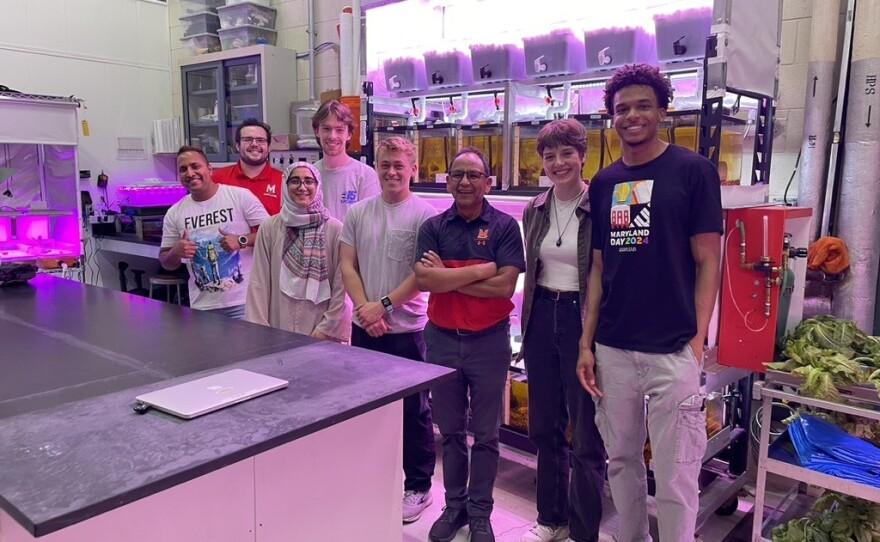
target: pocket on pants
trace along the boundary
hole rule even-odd
[[[706,433],[706,416],[703,408],[704,398],[703,394],[694,394],[684,399],[678,406],[676,417],[675,459],[677,463],[689,463],[700,462],[705,454],[707,438]]]

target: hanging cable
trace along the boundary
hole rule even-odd
[[[801,157],[801,150],[799,150],[794,167],[789,180],[786,186],[783,197],[783,201],[785,206],[790,206],[787,199],[788,192],[796,173],[798,169],[799,162]]]

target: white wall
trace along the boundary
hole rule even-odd
[[[783,0],[783,15],[779,72],[779,90],[777,98],[776,121],[776,134],[773,144],[773,155],[771,161],[770,191],[772,200],[781,200],[795,165],[797,155],[802,143],[804,123],[804,106],[813,0]],[[797,195],[797,176],[796,174],[788,193],[788,200],[790,201]],[[818,1],[837,1],[835,0],[814,0]]]
[[[80,119],[88,121],[90,136],[80,133],[79,168],[91,170],[93,183],[101,169],[109,175],[111,186],[136,182],[153,177],[171,180],[175,179],[173,157],[153,157],[150,145],[151,121],[172,116],[168,41],[167,6],[136,0],[0,0],[0,83],[23,92],[53,95],[75,95],[85,100],[85,109],[80,110]],[[148,145],[147,159],[128,161],[117,159],[116,140],[119,136],[144,137]]]
[[[279,45],[304,53],[308,53],[307,16],[307,0],[273,0],[273,5],[278,11]],[[339,45],[339,39],[336,28],[343,7],[351,4],[351,0],[315,0],[316,8],[315,18],[316,26],[315,46],[328,41]],[[319,52],[316,57],[317,92],[340,88],[338,49]],[[300,100],[306,100],[309,94],[308,83],[309,74],[308,59],[301,59],[298,63],[298,73],[299,83],[298,94]]]

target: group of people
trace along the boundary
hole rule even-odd
[[[650,541],[647,513],[647,480],[643,449],[647,435],[651,439],[660,541],[692,542],[698,506],[698,476],[706,446],[704,397],[700,389],[702,353],[720,277],[721,202],[719,174],[706,158],[658,139],[658,127],[672,98],[672,87],[656,68],[640,64],[621,67],[605,85],[605,104],[621,141],[622,157],[587,182],[581,176],[587,149],[584,127],[570,118],[549,122],[539,132],[537,149],[552,186],[529,202],[523,216],[524,241],[517,220],[492,206],[485,197],[491,190],[489,163],[477,148],[462,148],[448,165],[447,188],[455,203],[441,214],[409,189],[419,170],[414,145],[404,137],[380,140],[374,170],[345,153],[355,125],[350,110],[335,100],[321,105],[312,123],[324,155],[318,163],[294,163],[282,174],[268,165],[269,125],[247,120],[235,134],[241,160],[231,167],[214,172],[199,148],[181,147],[177,157],[179,179],[190,193],[167,212],[159,261],[167,269],[189,266],[191,306],[261,324],[456,369],[454,378],[404,400],[403,522],[415,521],[430,504],[435,461],[433,423],[441,433],[445,507],[430,529],[431,542],[449,542],[467,524],[472,542],[495,541],[490,519],[499,455],[499,423],[511,353],[509,316],[518,275],[526,273],[521,319],[529,395],[529,434],[537,449],[537,519],[522,541],[598,541],[606,475],[621,522],[616,541]]]

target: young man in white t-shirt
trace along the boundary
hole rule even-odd
[[[338,101],[332,100],[322,104],[312,119],[312,126],[323,152],[323,158],[314,164],[322,174],[322,190],[325,207],[331,215],[344,223],[347,212],[355,203],[380,193],[379,181],[375,170],[363,163],[350,157],[346,152],[354,129],[354,121],[350,108]]]
[[[247,285],[252,263],[252,249],[256,228],[269,216],[260,201],[246,188],[216,184],[212,178],[212,169],[202,149],[185,146],[178,151],[177,162],[179,181],[190,193],[171,207],[165,216],[159,260],[163,268],[173,271],[185,262],[190,276],[189,287],[190,306],[194,309],[217,312],[233,318],[243,319]]]
[[[354,321],[352,327],[352,345],[411,359],[420,362],[425,361],[425,345],[422,335],[427,319],[427,296],[417,289],[411,263],[415,259],[417,234],[422,224],[437,213],[433,207],[410,191],[410,181],[417,173],[415,148],[411,142],[397,136],[380,142],[377,161],[382,193],[359,202],[349,210],[341,238],[340,259],[345,287],[355,306]],[[415,522],[431,503],[430,487],[435,465],[435,453],[431,412],[426,391],[404,398],[404,427],[403,462],[405,481],[402,511],[404,523]]]

